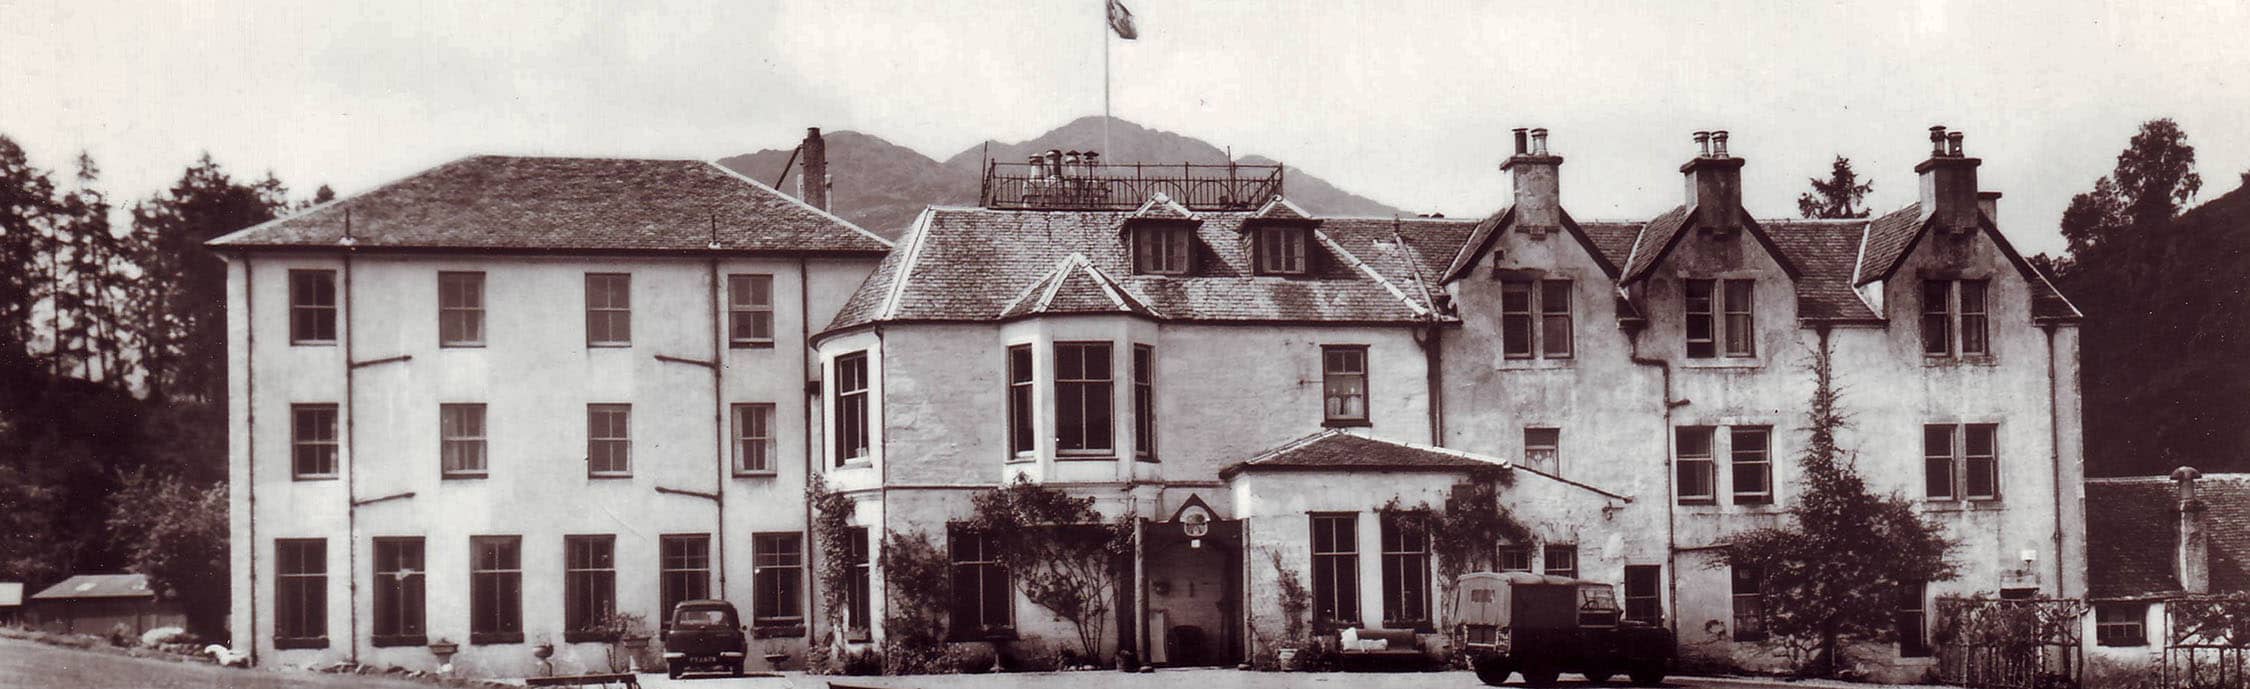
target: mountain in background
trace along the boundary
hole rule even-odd
[[[1111,118],[1105,150],[1102,118],[1089,115],[1030,140],[1016,143],[986,142],[939,161],[872,135],[849,131],[824,132],[831,179],[831,210],[841,217],[887,237],[897,237],[926,205],[975,205],[979,200],[983,160],[1021,162],[1031,154],[1051,150],[1101,150],[1104,163],[1226,163],[1227,152],[1209,143],[1187,136],[1148,128],[1120,119]],[[1284,193],[1293,202],[1319,215],[1384,216],[1403,211],[1344,190],[1297,168],[1285,167]],[[718,164],[768,184],[782,176],[793,149],[768,150],[719,159]],[[1252,155],[1235,159],[1242,164],[1272,165],[1279,161]],[[796,193],[795,170],[790,170],[788,180],[777,187],[786,193]]]

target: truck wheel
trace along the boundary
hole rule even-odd
[[[682,668],[675,666],[668,666],[667,671],[669,679],[678,680],[682,674]]]
[[[1558,680],[1561,673],[1558,669],[1541,667],[1543,668],[1526,668],[1522,672],[1526,686],[1535,687],[1547,687],[1554,686]]]
[[[1472,666],[1479,680],[1490,686],[1501,686],[1506,682],[1511,674],[1511,669],[1506,659],[1499,657],[1487,657],[1473,662]]]
[[[1663,662],[1659,660],[1639,663],[1632,667],[1629,672],[1630,679],[1635,686],[1650,687],[1662,685],[1666,672]]]
[[[1584,678],[1591,683],[1605,683],[1615,674],[1613,670],[1604,669],[1594,670],[1583,673]]]

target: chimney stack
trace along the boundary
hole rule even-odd
[[[1997,202],[2004,195],[2000,192],[1994,191],[1978,191],[1977,196],[1977,206],[1980,213],[1997,225]]]
[[[830,184],[825,153],[825,144],[818,127],[810,127],[800,149],[801,169],[798,179],[798,194],[800,199],[807,204],[824,211],[829,210],[829,190]]]
[[[1564,158],[1550,154],[1547,144],[1547,130],[1543,128],[1513,129],[1516,153],[1501,164],[1500,169],[1511,176],[1516,228],[1538,238],[1560,230],[1562,213],[1559,203],[1559,168]]]
[[[1949,132],[1943,125],[1930,127],[1931,157],[1914,167],[1919,176],[1921,213],[1925,220],[1933,219],[1939,231],[1968,232],[1977,229],[1981,202],[1978,190],[1977,169],[1982,160],[1964,156],[1963,133],[1957,131]]]
[[[1745,163],[1743,159],[1729,156],[1727,149],[1728,133],[1723,130],[1695,132],[1693,138],[1698,145],[1698,156],[1679,168],[1685,179],[1686,202],[1695,208],[1695,214],[1690,220],[1695,229],[1728,232],[1739,228],[1741,213],[1741,170]]]
[[[2197,496],[2196,482],[2200,477],[2200,472],[2191,467],[2183,466],[2172,472],[2171,479],[2179,483],[2177,508],[2178,518],[2178,541],[2175,560],[2175,568],[2182,590],[2192,594],[2209,593],[2210,565],[2208,538],[2204,523],[2206,506]]]

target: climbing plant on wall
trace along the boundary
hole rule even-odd
[[[1440,580],[1441,597],[1450,594],[1455,580],[1464,573],[1498,570],[1501,550],[1511,546],[1529,546],[1534,538],[1532,532],[1500,504],[1498,493],[1501,485],[1512,485],[1513,474],[1504,470],[1493,470],[1479,473],[1454,486],[1441,510],[1425,502],[1409,507],[1395,497],[1379,510],[1384,516],[1418,521],[1427,531]]]
[[[821,616],[834,647],[840,648],[843,638],[848,587],[853,575],[856,555],[851,547],[855,528],[850,525],[854,505],[850,498],[828,486],[824,478],[816,473],[806,485],[806,500],[812,511],[812,530],[816,548],[816,576],[820,588]]]
[[[1131,553],[1131,529],[1127,521],[1105,522],[1093,507],[1093,497],[1076,497],[1019,477],[1014,483],[980,492],[972,499],[975,513],[967,526],[992,538],[1001,562],[1013,573],[1027,599],[1072,623],[1086,657],[1097,656],[1115,602],[1121,567]]]
[[[910,532],[889,531],[885,536],[878,561],[884,576],[884,673],[889,674],[921,674],[948,670],[938,667],[944,660],[946,614],[952,593],[950,563],[945,551],[933,542],[927,533],[917,530]]]

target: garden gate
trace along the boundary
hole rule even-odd
[[[1947,597],[1938,599],[1938,626],[1934,639],[1938,645],[1940,668],[1946,682],[1974,689],[2048,689],[2077,686],[2084,665],[2081,622],[2089,607],[2078,599],[1996,599]]]
[[[2176,598],[2165,601],[2166,629],[2160,687],[2193,687],[2199,689],[2250,689],[2250,597],[2237,594],[2228,596],[2204,596]]]

